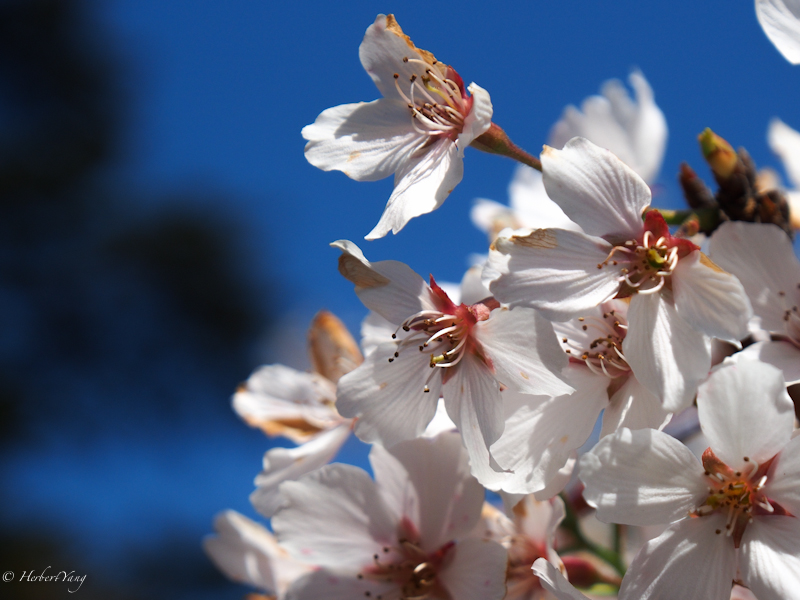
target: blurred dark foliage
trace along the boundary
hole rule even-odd
[[[164,197],[164,205],[174,208],[159,212],[137,210],[137,192],[128,186],[117,190],[102,174],[118,157],[126,104],[117,76],[120,66],[89,15],[90,5],[70,0],[0,1],[0,447],[6,456],[66,431],[81,444],[116,427],[136,429],[156,420],[178,420],[190,410],[229,416],[228,397],[235,384],[249,374],[253,346],[268,324],[260,307],[267,291],[255,282],[236,242],[248,231],[224,215],[190,208],[199,204],[224,206],[223,197],[213,204],[189,191],[181,198]],[[83,598],[177,597],[175,585],[207,589],[223,582],[199,550],[199,540],[189,533],[132,561],[134,587],[91,576],[78,594]],[[41,569],[62,559],[72,550],[58,531],[39,531],[35,523],[21,523],[0,533],[1,565],[12,570]],[[61,588],[15,584],[2,587],[2,598],[68,598]],[[81,559],[70,555],[69,568],[81,571]],[[3,486],[0,482],[0,504],[5,505]]]

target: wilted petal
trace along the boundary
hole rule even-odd
[[[301,372],[282,365],[268,365],[257,369],[250,377],[247,382],[238,389],[232,400],[234,411],[250,426],[259,428],[269,435],[273,436],[282,435],[298,443],[304,442],[322,430],[336,425],[341,419],[330,405],[335,393],[334,386],[318,374]]]
[[[642,213],[652,200],[649,187],[634,171],[610,152],[595,145],[583,138],[574,138],[565,145],[563,150],[556,150],[546,146],[541,155],[544,185],[550,198],[558,204],[569,218],[579,225],[588,235],[611,236],[622,241],[639,238],[643,230]]]
[[[427,54],[432,60],[433,55],[426,51],[417,49],[408,37],[402,31],[394,17],[379,14],[372,25],[368,27],[359,49],[359,56],[363,67],[384,97],[401,99],[395,83],[395,74],[403,81],[407,81],[415,74],[419,79],[426,75],[425,71],[428,66],[403,59],[403,58],[424,60]]]
[[[665,410],[676,412],[688,406],[692,401],[698,384],[706,377],[711,366],[710,340],[679,316],[673,305],[660,293],[644,295],[638,293],[632,298],[628,314],[628,330],[624,343],[624,351],[626,359],[638,381],[662,401]]]
[[[351,371],[363,362],[363,357],[355,340],[340,319],[328,311],[319,311],[314,318],[308,332],[309,350],[313,370],[335,384],[341,376]]]
[[[609,256],[613,246],[604,240],[577,232],[555,229],[540,229],[527,234],[497,238],[489,257],[490,266],[503,274],[490,284],[490,289],[499,300],[514,306],[524,306],[538,309],[550,320],[566,320],[581,314],[614,296],[619,290],[619,278],[622,266],[605,265],[598,268]]]
[[[751,307],[742,285],[736,277],[719,269],[697,250],[679,261],[672,274],[672,281],[675,307],[679,315],[694,328],[712,337],[735,343],[746,336],[748,332],[748,323],[752,315]]]
[[[355,285],[355,292],[367,308],[376,312],[395,325],[400,325],[404,320],[420,311],[435,308],[430,293],[430,289],[423,279],[405,264],[397,261],[381,261],[374,263],[369,262],[358,247],[352,242],[345,239],[331,243],[332,247],[339,248],[342,252],[339,258],[339,272]]]
[[[729,600],[736,569],[736,557],[733,542],[723,533],[715,533],[725,529],[725,516],[714,514],[706,517],[695,519],[685,519],[673,525],[657,538],[646,543],[633,560],[623,580],[618,600]]]
[[[667,434],[650,429],[632,431],[624,428],[606,437],[579,460],[579,475],[586,487],[583,494],[588,503],[597,508],[597,518],[603,521],[641,526],[655,524],[669,523],[686,516],[708,496],[708,489],[703,479],[703,467],[688,448]]]
[[[776,368],[758,361],[742,359],[735,362],[727,362],[715,368],[708,379],[699,387],[697,402],[701,428],[715,454],[726,464],[736,470],[743,470],[749,460],[760,464],[776,455],[790,440],[794,426],[794,406],[786,391],[782,373]]]
[[[800,0],[756,0],[756,12],[759,22],[768,38],[788,61],[793,64],[800,64]]]
[[[773,516],[756,519],[745,530],[742,541],[740,567],[742,578],[759,600],[779,600],[796,598],[800,585],[800,518],[787,516]]]

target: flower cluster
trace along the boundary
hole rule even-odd
[[[788,386],[800,382],[800,266],[789,237],[793,194],[709,129],[700,136],[701,148],[720,189],[714,196],[685,165],[680,176],[690,210],[668,211],[654,207],[651,186],[660,170],[667,136],[666,121],[642,72],[629,76],[635,99],[618,80],[605,83],[599,95],[566,109],[538,159],[517,147],[494,122],[488,93],[412,43],[392,16],[380,15],[367,30],[358,56],[383,96],[378,101],[330,107],[302,131],[309,163],[365,182],[395,174],[395,188],[369,240],[400,231],[410,219],[437,209],[461,179],[466,146],[518,160],[509,206],[479,199],[472,209],[473,222],[490,236],[487,254],[465,274],[460,286],[424,279],[403,263],[391,260],[371,262],[351,240],[334,241],[340,271],[369,312],[364,322],[360,347],[335,316],[320,312],[308,335],[314,371],[305,374],[281,365],[262,366],[233,396],[234,409],[250,425],[299,444],[267,451],[251,501],[271,523],[271,530],[234,512],[220,515],[205,550],[227,575],[281,599],[525,600],[585,598],[583,591],[630,600],[800,599],[800,437]],[[759,22],[789,61],[800,62],[800,5],[790,0],[755,0]],[[770,126],[770,143],[784,161],[794,186],[800,185],[800,135],[776,119]],[[374,477],[351,465],[328,464],[351,433],[373,445],[369,457]],[[486,502],[486,489],[498,493],[505,511]]]

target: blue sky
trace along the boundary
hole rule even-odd
[[[246,223],[242,244],[251,255],[258,277],[273,278],[277,292],[267,308],[286,324],[279,339],[288,349],[276,349],[276,340],[253,356],[253,365],[282,354],[301,368],[305,326],[319,308],[331,308],[355,328],[365,312],[336,269],[337,252],[327,246],[340,237],[357,241],[369,259],[398,259],[439,280],[459,280],[470,253],[485,251],[485,238],[468,220],[469,207],[477,196],[506,202],[513,162],[467,149],[464,179],[438,212],[413,220],[399,235],[368,243],[362,238],[376,224],[391,190],[391,180],[359,184],[338,173],[322,173],[305,162],[300,129],[331,105],[374,99],[379,95],[357,59],[362,33],[379,12],[392,12],[415,43],[456,68],[467,83],[473,80],[491,93],[496,122],[527,150],[537,153],[566,104],[578,104],[609,78],[625,79],[633,67],[643,70],[667,119],[670,135],[655,205],[676,208],[684,206],[674,177],[681,161],[688,161],[709,181],[695,138],[706,126],[748,150],[760,166],[781,167],[766,145],[766,127],[774,115],[800,130],[800,68],[792,68],[771,45],[757,24],[752,2],[640,1],[486,2],[380,4],[366,1],[289,3],[247,0],[112,0],[91,4],[108,51],[121,59],[129,112],[122,155],[105,175],[144,190],[180,190],[225,191],[232,204],[208,207]],[[148,544],[154,532],[172,526],[210,532],[213,513],[228,507],[247,511],[247,496],[266,444],[252,430],[240,436],[228,425],[215,440],[215,430],[190,429],[153,448],[135,448],[135,439],[107,443],[100,459],[97,449],[88,449],[86,456],[45,453],[21,457],[11,471],[19,483],[20,500],[49,519],[64,521],[72,512],[82,515],[85,545],[98,553],[115,544],[106,531],[136,543]],[[129,466],[124,477],[107,479],[97,473],[113,473],[123,461]],[[46,483],[42,473],[55,473],[55,485]],[[135,210],[161,210],[154,202]]]
[[[650,81],[670,128],[670,138],[660,180],[663,190],[657,200],[663,206],[682,206],[674,175],[684,159],[709,178],[697,150],[696,135],[707,125],[749,151],[760,165],[777,164],[765,144],[767,122],[775,115],[800,128],[800,77],[763,36],[750,2],[564,2],[496,3],[460,2],[456,11],[369,2],[307,3],[117,0],[102,4],[102,21],[113,35],[108,41],[131,65],[128,82],[134,116],[130,124],[126,175],[143,184],[230,188],[241,201],[225,209],[244,217],[252,227],[252,248],[285,286],[286,296],[276,300],[275,309],[309,316],[322,305],[346,314],[350,323],[356,316],[350,286],[335,273],[335,252],[326,248],[329,242],[343,237],[359,242],[370,259],[396,258],[443,279],[459,279],[468,253],[483,251],[484,238],[468,221],[468,209],[475,196],[504,201],[513,166],[511,161],[467,150],[465,178],[438,213],[412,221],[400,235],[367,244],[361,239],[375,225],[391,190],[391,180],[361,185],[338,173],[321,173],[303,159],[300,130],[326,108],[337,104],[377,98],[378,93],[357,59],[362,34],[378,12],[392,12],[413,40],[492,93],[495,119],[521,146],[537,153],[566,103],[578,103],[609,78],[625,78],[632,68],[639,67]]]

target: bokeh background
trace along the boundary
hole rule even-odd
[[[536,153],[564,107],[598,91],[604,79],[625,77],[636,66],[644,72],[668,121],[671,137],[654,201],[659,207],[683,207],[675,173],[684,159],[709,181],[695,138],[708,125],[735,144],[745,146],[760,166],[781,167],[766,145],[766,126],[773,115],[800,129],[800,68],[792,68],[763,36],[750,1],[485,2],[380,4],[366,1],[285,3],[268,0],[1,0],[0,5],[0,525],[0,571],[73,570],[88,577],[77,595],[66,594],[64,584],[0,584],[2,598],[234,599],[248,591],[218,575],[199,548],[216,512],[230,507],[255,517],[247,499],[264,452],[275,443],[237,420],[230,409],[230,395],[257,365],[276,361],[305,369],[305,328],[317,309],[332,309],[355,331],[365,312],[336,270],[336,253],[327,243],[344,237],[360,243],[369,259],[398,259],[439,280],[459,281],[470,253],[485,252],[486,239],[468,220],[469,207],[476,196],[504,201],[514,166],[510,161],[467,150],[465,178],[438,212],[412,221],[400,235],[368,243],[361,238],[375,225],[391,190],[391,181],[358,185],[339,173],[321,173],[305,163],[300,129],[330,105],[374,99],[378,93],[358,62],[358,44],[378,12],[392,12],[415,42],[491,92],[496,120],[518,144]],[[343,460],[363,464],[367,448],[353,440],[343,451]]]

